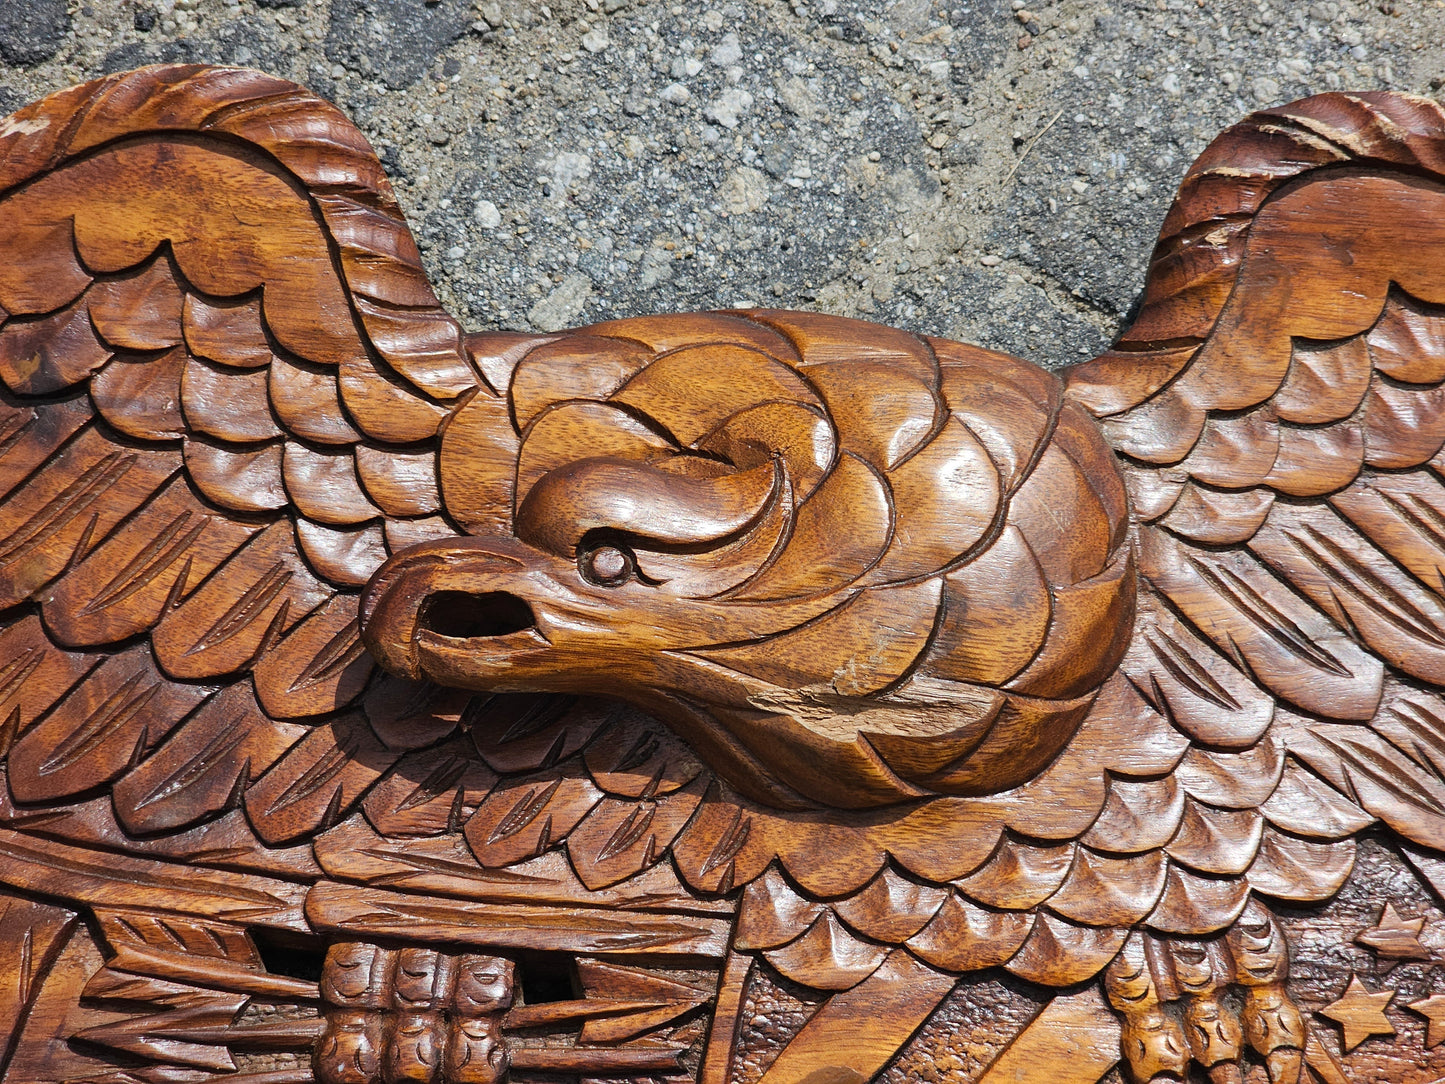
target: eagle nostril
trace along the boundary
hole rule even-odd
[[[429,596],[418,618],[418,627],[447,638],[466,639],[502,636],[536,627],[535,617],[529,605],[522,599],[504,592],[489,592],[476,594],[460,591],[442,591]]]

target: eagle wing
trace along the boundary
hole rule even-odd
[[[293,874],[316,868],[298,842],[341,818],[408,749],[439,739],[456,725],[455,706],[438,705],[426,726],[404,730],[414,706],[380,680],[357,637],[357,597],[372,570],[394,549],[454,530],[437,491],[436,446],[440,424],[482,384],[465,354],[460,326],[439,307],[379,162],[359,132],[334,108],[293,85],[252,71],[163,66],[111,77],[57,94],[0,122],[0,434],[0,607],[0,718],[7,758],[6,822],[105,847],[140,847],[182,858],[206,854]]]
[[[0,751],[5,753],[0,832],[297,880],[381,880],[454,895],[480,891],[469,872],[450,879],[420,859],[398,874],[386,847],[461,846],[472,874],[542,857],[523,878],[575,900],[659,865],[712,779],[660,725],[621,705],[528,695],[474,695],[384,675],[358,640],[358,601],[369,576],[388,555],[419,542],[509,523],[516,440],[500,382],[520,354],[551,338],[496,333],[467,336],[438,303],[381,166],[361,134],[336,108],[294,85],[253,71],[173,65],[125,73],[59,93],[0,123],[0,505]],[[444,427],[463,403],[496,425],[471,432],[462,515],[443,492],[437,465]],[[37,890],[47,866],[32,848],[6,865],[7,881]],[[635,892],[646,899],[683,894],[676,877],[655,877]]]
[[[1432,100],[1382,94],[1326,95],[1255,114],[1217,139],[1190,171],[1162,231],[1137,319],[1109,353],[1067,372],[1068,395],[1095,413],[1122,462],[1139,528],[1140,614],[1123,670],[1133,710],[1161,711],[1192,745],[1176,773],[1198,825],[1168,845],[1171,859],[1207,874],[1243,873],[1242,883],[1267,896],[1311,901],[1331,894],[1351,868],[1349,836],[1378,819],[1412,843],[1438,850],[1445,835],[1445,434],[1445,114]],[[1211,837],[1236,840],[1233,870],[1223,844],[1204,847]]]
[[[1209,936],[1237,920],[1253,894],[1300,904],[1328,899],[1351,873],[1356,833],[1382,822],[1416,848],[1439,850],[1445,834],[1445,262],[1445,115],[1433,101],[1388,95],[1328,95],[1255,115],[1222,136],[1193,167],[1163,228],[1139,317],[1108,354],[1065,373],[1065,397],[1091,411],[1118,454],[1136,520],[1141,599],[1130,646],[1071,742],[1036,778],[1008,792],[980,798],[941,798],[886,818],[837,824],[794,814],[786,832],[769,828],[766,812],[743,811],[752,833],[736,849],[735,870],[761,874],[772,844],[787,878],[767,872],[744,894],[735,941],[801,982],[825,985],[824,958],[849,980],[886,957],[858,946],[888,943],[939,972],[995,967],[1056,987],[1086,980],[1108,964],[1135,926],[1167,935]]]

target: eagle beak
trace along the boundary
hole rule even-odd
[[[360,633],[367,648],[382,666],[393,673],[413,679],[429,678],[447,685],[466,688],[497,688],[497,679],[515,660],[551,646],[538,629],[532,606],[512,589],[524,579],[532,563],[524,546],[509,539],[454,538],[418,544],[391,557],[372,576],[363,593],[360,610]]]

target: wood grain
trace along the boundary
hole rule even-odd
[[[1219,138],[1189,172],[1162,232],[1136,320],[1104,356],[1054,376],[1026,361],[901,329],[786,310],[644,316],[548,335],[463,330],[439,305],[378,159],[345,116],[300,88],[253,71],[172,65],[114,75],[30,105],[0,126],[0,938],[0,1080],[373,1084],[680,1079],[848,1084],[895,1075],[981,981],[1015,1003],[940,1081],[1136,1079],[1366,1079],[1362,1065],[1445,1074],[1435,1001],[1445,805],[1445,112],[1402,95],[1327,95],[1254,115]],[[1371,903],[1349,930],[1322,916],[1358,898]]]

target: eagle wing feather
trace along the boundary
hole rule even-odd
[[[1067,394],[1093,411],[1119,454],[1139,524],[1140,616],[1123,670],[1137,693],[1191,740],[1177,774],[1196,813],[1167,849],[1173,862],[1214,873],[1229,847],[1204,847],[1216,860],[1200,866],[1200,828],[1249,811],[1256,854],[1242,881],[1263,895],[1293,900],[1325,898],[1349,874],[1352,835],[1377,820],[1417,844],[1437,849],[1445,835],[1445,780],[1441,773],[1445,624],[1442,447],[1445,442],[1445,293],[1438,212],[1445,207],[1445,114],[1435,102],[1394,94],[1331,94],[1255,114],[1218,138],[1188,173],[1156,247],[1140,315],[1108,354],[1067,372]]]

